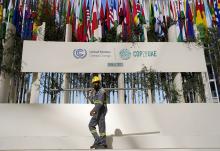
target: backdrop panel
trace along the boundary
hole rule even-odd
[[[202,48],[195,45],[195,43],[185,44],[187,43],[161,43],[156,42],[150,43],[91,43],[69,42],[57,42],[25,41],[23,49],[22,66],[22,72],[55,72],[78,73],[76,72],[85,73],[89,73],[93,72],[102,73],[113,73],[136,72],[140,72],[143,68],[152,69],[158,72],[206,72],[206,67],[204,53]]]

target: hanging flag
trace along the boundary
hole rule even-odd
[[[149,20],[150,28],[153,29],[154,29],[155,22],[154,11],[154,7],[152,3],[150,3],[149,7],[150,5],[149,12],[150,10],[149,15],[150,13]]]
[[[215,25],[216,25],[216,20],[215,13],[214,4],[213,0],[209,0],[209,8],[212,18],[212,24]]]
[[[66,24],[70,24],[71,8],[71,4],[70,0],[68,0],[67,3],[67,9],[66,20]]]
[[[91,26],[91,20],[90,9],[90,5],[89,0],[88,0],[87,4],[86,13],[87,27],[86,31],[87,29],[87,41],[89,41],[90,40],[92,35]]]
[[[8,7],[8,11],[7,16],[8,14],[7,18],[8,22],[7,20],[8,23],[12,23],[13,13],[14,9],[12,8],[14,8],[12,0],[10,0]]]
[[[165,35],[162,29],[163,17],[162,13],[161,13],[158,1],[156,0],[154,6],[154,16],[156,20],[155,22],[154,29],[155,32],[159,39],[160,38],[161,38],[165,36]]]
[[[108,2],[108,0],[107,0],[106,5],[105,17],[105,21],[107,26],[107,29],[110,30],[111,26],[110,12]]]
[[[214,0],[214,7],[216,19],[218,29],[218,33],[220,36],[220,5],[218,5],[218,1],[216,0]]]
[[[186,38],[186,33],[185,18],[185,10],[184,12],[185,9],[183,0],[179,0],[179,12],[180,14],[178,20],[180,20],[179,24],[180,22],[179,26],[180,24],[180,29],[183,40],[184,41],[188,40]]]
[[[136,2],[135,1],[137,0],[132,0],[133,4],[133,20],[136,27],[138,25],[140,21],[139,20],[138,14],[139,12],[138,13]],[[140,8],[139,6],[139,10],[140,12]]]
[[[146,24],[147,23],[145,15],[147,15],[146,9],[146,5],[145,0],[140,1],[142,0],[138,0],[138,3],[140,3],[140,7],[141,11],[139,12],[141,12],[139,17],[141,21],[141,23]]]
[[[114,7],[114,2],[111,0],[110,3],[109,15],[110,25],[110,29],[114,27],[114,11],[113,13]]]
[[[201,1],[200,0],[196,0],[196,23],[197,29],[199,32],[199,37],[200,39],[204,39],[205,37],[207,25],[206,24],[206,19],[204,23],[204,18],[205,20],[204,16],[205,18],[204,13],[202,7]]]
[[[123,8],[124,4],[124,1],[120,0],[118,2],[119,7],[118,8],[118,12],[119,24],[123,24],[122,23],[125,17],[124,10],[124,6]]]
[[[97,10],[97,5],[96,0],[93,0],[92,14],[92,33],[94,36],[94,32],[97,28],[98,30],[98,23]]]
[[[74,37],[78,36],[76,34],[76,17],[74,3],[72,3],[71,6],[71,12],[70,19],[70,23],[72,26],[72,33]]]
[[[195,39],[195,35],[193,25],[193,17],[192,12],[190,7],[189,2],[190,1],[186,0],[186,31],[187,41],[194,41]]]
[[[205,12],[206,20],[208,28],[212,28],[212,17],[209,7],[207,0],[204,0],[204,4]]]
[[[24,20],[23,28],[22,33],[22,39],[27,40],[33,39],[32,38],[33,22],[31,11],[31,1],[26,1],[26,7],[24,7],[25,12],[23,20]]]
[[[3,0],[0,0],[0,24],[2,24],[3,20]]]
[[[17,0],[15,6],[13,16],[12,22],[15,26],[16,27],[16,31],[17,35],[20,35],[21,34],[22,26],[22,16],[19,15],[21,15],[20,12],[19,8],[20,2],[20,0]]]
[[[200,9],[201,13],[204,26],[207,28],[207,24],[206,17],[205,9],[204,5],[203,0],[200,0]]]
[[[125,21],[126,26],[126,30],[123,32],[126,32],[127,36],[128,37],[125,37],[129,39],[131,35],[131,26],[133,23],[133,21],[132,16],[133,18],[131,10],[131,5],[129,0],[127,0],[126,3],[126,10],[125,8],[126,14],[125,20],[126,22]]]

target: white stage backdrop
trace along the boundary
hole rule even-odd
[[[22,68],[22,72],[59,72],[72,73],[76,72],[85,73],[114,73],[135,72],[139,72],[145,67],[149,69],[155,70],[157,72],[206,72],[206,67],[204,53],[202,48],[197,46],[193,43],[188,44],[186,43],[166,42],[162,43],[158,42],[144,43],[102,43],[96,42],[92,43],[70,42],[52,42],[30,41],[25,41],[23,47]]]

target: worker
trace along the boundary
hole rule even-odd
[[[94,139],[94,144],[89,148],[94,149],[103,149],[107,148],[106,139],[106,129],[105,118],[107,111],[106,93],[104,89],[101,86],[101,81],[99,77],[98,76],[94,76],[92,79],[92,84],[94,89],[91,92],[91,93],[88,98],[89,98],[90,102],[95,105],[93,109],[90,112],[90,116],[92,116],[92,117],[89,123],[89,129],[95,140]],[[99,135],[97,132],[96,128],[97,124],[99,129]]]

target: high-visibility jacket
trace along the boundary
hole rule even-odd
[[[102,88],[101,88],[96,92],[95,90],[89,98],[90,102],[91,100],[91,103],[95,105],[95,108],[94,106],[93,111],[98,112],[104,105],[105,107],[107,103],[106,100],[106,93],[104,89]]]

